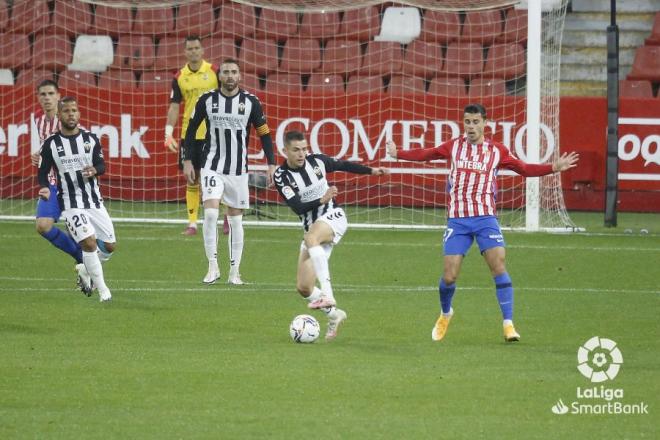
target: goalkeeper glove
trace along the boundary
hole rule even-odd
[[[165,137],[164,146],[171,150],[170,151],[174,152],[178,151],[178,144],[172,135],[173,133],[173,126],[169,125],[166,125],[165,130]]]

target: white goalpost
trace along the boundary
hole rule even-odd
[[[434,146],[462,133],[462,108],[475,101],[487,107],[489,118],[487,135],[504,144],[524,162],[549,163],[560,154],[559,109],[559,71],[564,18],[568,0],[532,1],[522,5],[513,0],[411,0],[399,2],[332,0],[152,0],[141,2],[114,0],[38,0],[27,2],[16,0],[9,10],[9,25],[0,35],[0,70],[7,70],[12,84],[0,85],[4,105],[0,109],[0,219],[33,219],[37,195],[36,168],[30,164],[30,152],[40,148],[32,118],[37,109],[36,86],[43,78],[57,81],[61,95],[76,95],[81,107],[81,124],[98,135],[105,149],[107,172],[100,180],[108,208],[115,221],[186,223],[185,181],[177,167],[177,156],[162,146],[172,78],[185,65],[184,40],[189,34],[201,37],[207,61],[218,64],[225,58],[238,59],[242,73],[242,87],[260,97],[277,151],[282,152],[284,132],[293,129],[304,131],[313,151],[368,165],[389,167],[393,172],[387,180],[337,173],[330,177],[340,190],[338,200],[346,209],[353,226],[369,228],[438,228],[445,224],[447,161],[427,164],[396,162],[386,155],[385,142],[391,138],[404,150]],[[566,210],[559,175],[525,179],[503,170],[498,178],[497,210],[503,227],[530,231],[576,229]],[[265,160],[254,132],[248,147],[252,200],[246,224],[297,225],[299,221],[264,182]],[[182,105],[174,136],[180,139]]]

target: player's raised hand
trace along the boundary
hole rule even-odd
[[[390,140],[386,142],[386,148],[387,154],[393,158],[397,159],[397,147],[395,143],[391,140]]]
[[[178,150],[178,144],[176,140],[174,139],[172,135],[166,135],[165,141],[164,142],[164,146],[168,148],[169,150],[173,152],[177,152]]]
[[[569,169],[576,167],[579,159],[579,154],[575,152],[569,153],[563,153],[553,164],[553,172],[562,172]]]
[[[333,186],[329,187],[325,194],[322,196],[320,200],[321,204],[325,204],[329,202],[332,198],[336,197],[338,193],[338,191],[337,187],[333,185]]]
[[[274,165],[268,165],[267,176],[267,186],[270,187],[274,186],[274,174],[278,166]]]
[[[38,194],[41,199],[46,201],[49,200],[50,194],[50,189],[47,187],[41,187]]]
[[[191,160],[184,160],[183,163],[183,173],[186,178],[187,178],[188,182],[188,183],[193,184],[195,183],[195,171]]]
[[[386,168],[379,167],[373,168],[372,169],[372,173],[370,174],[379,176],[384,175],[388,175],[390,174],[390,170]]]
[[[39,166],[40,158],[40,153],[38,152],[36,152],[31,154],[31,161],[32,165],[37,166]]]

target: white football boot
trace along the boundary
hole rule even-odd
[[[203,280],[204,285],[205,284],[214,284],[220,277],[220,272],[218,267],[217,262],[209,262],[208,272],[207,273]]]

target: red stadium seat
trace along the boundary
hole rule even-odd
[[[74,92],[81,87],[96,87],[96,79],[94,73],[90,72],[66,70],[61,72],[58,79],[58,84],[59,88],[66,92]]]
[[[482,46],[478,43],[461,43],[455,42],[448,45],[446,54],[444,71],[450,76],[460,76],[466,78],[470,78],[481,74],[483,70],[483,51]]]
[[[626,79],[660,81],[660,46],[642,46],[637,49],[631,71]]]
[[[456,78],[452,77],[448,78],[444,77],[434,77],[429,84],[428,94],[433,95],[459,97],[463,97],[467,96],[467,91],[465,81],[461,78]]]
[[[307,92],[314,93],[331,95],[344,94],[344,82],[342,76],[334,74],[313,73],[310,77],[307,87]]]
[[[383,81],[381,76],[352,76],[347,80],[346,91],[347,94],[367,93],[379,92],[383,92]]]
[[[262,90],[261,84],[258,76],[254,74],[246,73],[241,73],[241,79],[239,83],[240,88],[254,94]]]
[[[516,43],[524,43],[527,41],[528,25],[528,15],[526,10],[511,9],[507,12],[504,24],[504,32],[495,40],[499,42]]]
[[[499,10],[490,10],[488,11],[481,11],[467,12],[461,33],[460,40],[464,42],[479,43],[487,45],[493,43],[497,37],[501,35],[503,27],[503,22],[501,14]]]
[[[195,35],[203,38],[214,35],[216,25],[215,16],[212,5],[208,3],[196,3],[192,4],[181,5],[179,8],[176,21],[176,30],[175,32],[178,37],[183,37]]]
[[[48,30],[57,33],[63,33],[71,37],[80,34],[88,34],[92,23],[92,15],[90,5],[79,1],[63,0],[56,0],[54,4],[54,8],[52,20],[52,25]]]
[[[24,69],[19,72],[17,76],[15,81],[15,85],[27,85],[32,86],[36,89],[37,85],[42,81],[47,79],[54,80],[54,73],[52,70],[44,69]]]
[[[404,56],[403,71],[406,74],[419,76],[427,78],[431,78],[443,70],[444,59],[442,46],[438,43],[415,40],[407,48]]]
[[[22,33],[26,34],[42,32],[50,25],[50,16],[47,1],[43,0],[16,0],[13,5],[9,27],[9,32],[16,33]]]
[[[494,79],[478,78],[471,81],[468,95],[475,98],[482,97],[488,97],[498,95],[506,95],[506,84],[504,80],[500,79]]]
[[[99,75],[98,87],[115,91],[125,91],[129,92],[137,90],[137,84],[135,80],[135,76],[133,72],[124,70],[125,71],[107,71]]]
[[[0,34],[0,68],[21,68],[30,63],[31,59],[30,43],[27,35],[11,34]]]
[[[9,15],[8,8],[4,1],[0,1],[0,32],[4,32],[8,27],[9,23]]]
[[[166,71],[151,71],[149,72],[144,72],[141,77],[140,81],[138,84],[138,89],[145,91],[161,94],[169,94],[172,88],[173,73]]]
[[[320,67],[321,63],[321,55],[319,41],[315,39],[306,39],[290,38],[286,43],[283,50],[280,68],[280,72],[299,72],[308,73],[313,71]]]
[[[294,95],[302,93],[302,85],[300,75],[296,74],[277,73],[267,76],[266,85],[265,89],[267,92],[281,94],[290,94]]]
[[[426,93],[426,85],[424,79],[418,76],[406,76],[396,75],[391,77],[388,89],[388,93],[395,95],[424,94]]]
[[[255,35],[259,38],[269,38],[279,42],[284,42],[290,37],[296,34],[298,30],[298,17],[297,13],[288,11],[282,11],[262,8]]]
[[[332,74],[336,73],[344,75],[349,75],[355,72],[361,67],[362,59],[361,47],[359,41],[343,40],[329,40],[324,51],[322,68],[319,70],[326,74]]]
[[[254,36],[256,29],[256,17],[254,7],[248,5],[231,3],[225,3],[220,10],[220,14],[218,20],[216,36],[235,38],[241,39]]]
[[[627,80],[619,80],[619,96],[627,98],[653,98],[653,94],[651,82],[647,81]]]
[[[153,69],[156,70],[176,71],[182,68],[186,64],[187,60],[185,56],[185,40],[181,37],[165,37],[160,40],[156,49],[156,54]]]
[[[230,58],[235,59],[237,58],[236,54],[237,54],[234,40],[230,38],[210,38],[202,41],[204,52],[204,58],[209,62],[218,66],[219,67],[223,60]]]
[[[130,36],[126,35],[119,38],[115,54],[115,62],[109,67],[117,69],[131,69],[135,71],[141,71],[150,69],[154,63],[155,53],[153,41],[150,37],[144,36]]]
[[[32,67],[36,69],[43,68],[52,69],[58,71],[64,70],[67,65],[71,63],[73,51],[71,42],[67,36],[61,35],[37,35],[33,44],[33,48]]]
[[[120,8],[100,5],[96,5],[94,17],[93,33],[100,35],[108,35],[116,38],[120,35],[130,33],[132,29],[132,11],[128,8]]]
[[[380,32],[380,19],[377,7],[367,7],[367,8],[347,10],[345,13],[338,32],[338,37],[363,41],[369,41]]]
[[[456,12],[426,11],[424,15],[420,39],[445,44],[457,40],[460,33],[461,27],[459,16]]]
[[[401,45],[397,42],[389,42],[371,41],[368,46],[364,57],[362,66],[359,71],[359,75],[383,75],[400,72],[402,69],[403,57]]]
[[[175,27],[173,8],[139,8],[136,13],[134,20],[133,29],[133,33],[159,37],[160,37],[174,33]]]
[[[249,72],[259,74],[267,74],[276,71],[278,67],[278,49],[277,45],[273,40],[267,39],[260,40],[246,39],[242,42],[239,54],[239,60],[240,66],[243,72]]]
[[[340,21],[340,17],[338,12],[331,12],[313,13],[309,12],[304,14],[303,14],[299,32],[301,38],[317,38],[325,40],[335,37],[339,31]]]
[[[660,12],[656,12],[650,37],[646,39],[645,43],[648,45],[660,45]]]
[[[507,79],[511,79],[523,76],[526,72],[526,58],[524,49],[520,44],[512,43],[505,43],[497,44],[492,45],[488,51],[488,55],[485,64],[483,75],[489,77],[494,77]]]

